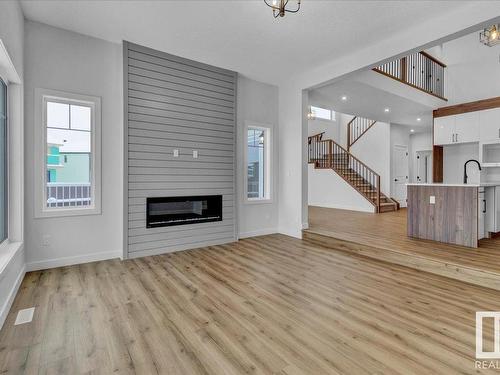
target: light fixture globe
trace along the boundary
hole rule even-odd
[[[296,13],[300,10],[301,0],[297,0],[293,1],[296,3],[296,8],[292,9],[287,8],[288,4],[289,4],[290,0],[264,0],[265,4],[271,8],[272,8],[274,18],[280,17],[284,17],[286,13],[287,12],[292,13]]]
[[[494,46],[495,45],[500,44],[500,25],[498,24],[494,24],[480,32],[480,42],[490,47]]]

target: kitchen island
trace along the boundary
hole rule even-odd
[[[407,214],[407,233],[409,237],[430,240],[476,248],[479,240],[479,223],[482,200],[480,192],[484,195],[484,189],[480,185],[468,184],[448,184],[437,183],[433,184],[407,184],[408,207]]]

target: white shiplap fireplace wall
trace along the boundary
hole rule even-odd
[[[124,192],[125,214],[124,231],[124,256],[131,258],[230,242],[236,240],[235,209],[235,139],[236,91],[237,73],[175,56],[124,41],[125,174]],[[190,196],[188,195],[223,195],[223,221],[146,229],[146,197]],[[174,158],[174,150],[179,150],[179,156]],[[194,150],[198,151],[198,158],[193,157]]]

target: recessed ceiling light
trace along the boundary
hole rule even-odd
[[[421,120],[421,118],[417,118],[417,121],[420,122]]]
[[[414,129],[411,129],[410,132],[413,133],[414,131]]]
[[[342,101],[346,101],[347,100],[347,96],[342,96],[341,99]]]
[[[386,113],[390,111],[390,109],[389,108],[385,108],[384,111],[385,113],[386,111]]]

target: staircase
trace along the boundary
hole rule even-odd
[[[395,211],[399,208],[397,202],[383,194],[380,188],[380,176],[366,165],[354,156],[347,150],[331,139],[323,140],[321,136],[315,135],[308,138],[308,162],[314,164],[315,168],[324,169],[332,169],[374,206],[375,212],[379,213]]]

